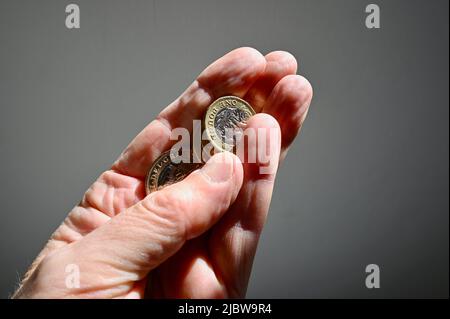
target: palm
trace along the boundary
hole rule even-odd
[[[288,148],[298,132],[306,114],[312,95],[311,87],[305,79],[295,74],[297,66],[294,57],[284,52],[274,52],[263,58],[254,49],[242,48],[231,52],[208,67],[182,96],[170,105],[134,139],[109,171],[102,174],[86,193],[79,205],[75,207],[61,227],[56,232],[38,260],[51,252],[81,239],[126,209],[145,198],[144,178],[149,166],[160,153],[168,149],[174,143],[170,139],[170,129],[177,127],[191,128],[193,119],[200,119],[206,106],[217,97],[228,94],[244,97],[257,111],[271,114],[280,125],[282,137],[280,158],[284,158]],[[251,166],[257,164],[244,164],[244,182],[238,197],[227,213],[207,233],[186,242],[179,251],[150,272],[148,278],[144,278],[118,293],[116,297],[143,297],[145,290],[150,297],[182,297],[187,298],[244,297],[253,259],[271,198],[274,176],[262,176]],[[259,116],[251,125],[262,127],[273,125]]]

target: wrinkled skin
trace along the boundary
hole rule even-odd
[[[230,153],[217,154],[201,169],[195,171],[183,181],[146,196],[144,189],[144,180],[148,169],[154,160],[174,143],[170,138],[170,130],[177,127],[192,128],[192,120],[201,118],[209,104],[222,95],[233,95],[241,97],[250,103],[258,114],[252,117],[246,125],[252,128],[273,129],[282,134],[268,141],[267,151],[270,157],[270,164],[276,166],[285,157],[305,118],[312,98],[312,87],[306,79],[296,74],[297,63],[293,56],[283,51],[270,52],[265,57],[253,48],[240,48],[230,52],[207,67],[184,93],[160,113],[158,117],[139,133],[108,171],[104,172],[87,191],[79,204],[72,210],[33,263],[14,297],[21,298],[237,298],[245,296],[257,244],[269,209],[276,171],[263,175],[258,167],[268,163],[246,163]],[[80,288],[67,285],[67,265],[76,265],[80,272]],[[260,147],[257,142],[248,148]]]

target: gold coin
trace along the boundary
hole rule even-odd
[[[211,144],[217,149],[221,151],[232,151],[236,145],[237,137],[242,131],[242,127],[249,118],[255,114],[255,112],[248,102],[235,96],[223,96],[214,101],[208,108],[205,114],[203,124],[208,138]]]
[[[173,184],[182,180],[186,177],[193,171],[200,167],[200,164],[192,163],[173,163],[170,157],[170,151],[166,151],[159,157],[155,160],[146,177],[145,184],[146,189],[146,193],[149,194],[166,186]]]

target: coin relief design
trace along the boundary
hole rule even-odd
[[[145,184],[146,188],[146,193],[149,194],[166,186],[173,184],[182,180],[186,177],[192,172],[201,166],[200,164],[192,163],[172,163],[170,156],[170,151],[166,151],[157,159],[155,161],[152,166],[147,175]]]
[[[242,99],[234,96],[225,96],[217,99],[209,106],[205,114],[202,126],[205,130],[209,141],[214,147],[220,151],[232,151],[240,135],[243,131],[242,126],[255,112],[248,102]],[[203,164],[191,163],[172,163],[170,156],[170,151],[166,151],[159,157],[155,160],[146,177],[145,184],[147,195],[164,187],[182,180],[193,171],[201,167]],[[193,156],[198,156],[193,149]],[[234,133],[229,136],[229,133]]]
[[[244,100],[234,96],[224,96],[214,101],[209,107],[205,115],[204,124],[208,138],[214,147],[222,151],[230,151],[234,148],[236,141],[242,130],[242,126],[255,112],[251,106]]]

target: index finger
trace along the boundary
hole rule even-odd
[[[170,140],[171,129],[178,127],[184,127],[190,130],[194,119],[200,119],[209,104],[217,98],[224,95],[232,95],[243,97],[252,85],[264,71],[266,64],[266,60],[256,49],[244,47],[232,51],[215,61],[203,71],[184,93],[161,112],[158,117],[139,133],[120,156],[118,160],[113,164],[113,169],[125,175],[141,178],[145,176],[149,167],[154,160],[174,142]]]

